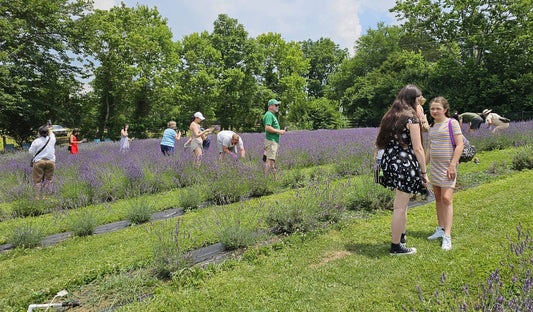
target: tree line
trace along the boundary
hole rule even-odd
[[[281,99],[280,120],[299,129],[331,129],[352,126],[376,126],[398,92],[407,83],[417,84],[427,97],[446,96],[454,110],[477,112],[490,107],[500,113],[533,110],[532,3],[528,0],[399,0],[392,9],[401,25],[378,24],[354,43],[355,55],[351,56],[328,38],[287,43],[279,33],[266,33],[253,38],[237,20],[221,13],[215,21],[213,32],[192,33],[175,42],[166,21],[155,8],[139,5],[135,7],[117,6],[107,11],[94,9],[90,0],[0,0],[0,135],[13,137],[19,144],[34,136],[35,130],[49,119],[63,126],[81,128],[85,138],[118,138],[124,123],[132,124],[131,136],[142,137],[160,131],[169,120],[176,120],[180,128],[187,128],[194,111],[201,111],[210,122],[235,131],[262,131],[261,119],[269,98]]]

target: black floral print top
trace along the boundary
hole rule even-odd
[[[423,181],[421,176],[419,163],[414,153],[407,124],[402,133],[402,138],[408,148],[402,147],[396,138],[391,140],[385,149],[381,162],[381,166],[383,171],[383,177],[380,183],[384,186],[392,190],[397,189],[403,192],[415,194],[420,193],[424,194],[428,191],[423,185]],[[410,118],[407,123],[418,124],[417,118]]]

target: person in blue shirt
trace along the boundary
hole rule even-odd
[[[162,140],[160,145],[161,151],[165,156],[172,155],[174,155],[174,148],[175,142],[181,138],[181,131],[178,130],[178,132],[175,131],[176,127],[176,122],[174,121],[169,121],[167,125],[168,128],[164,131]]]

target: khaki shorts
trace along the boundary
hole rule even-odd
[[[32,179],[33,183],[37,185],[41,183],[45,180],[52,181],[55,169],[55,164],[53,161],[45,159],[41,159],[33,164],[32,171]]]
[[[203,141],[200,139],[193,139],[190,143],[190,150],[194,152],[195,150],[200,149],[202,152],[203,150]]]
[[[266,154],[266,158],[268,159],[275,160],[277,155],[279,145],[277,142],[270,140],[265,139],[264,148],[265,146]]]

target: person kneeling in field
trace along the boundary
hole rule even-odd
[[[245,157],[245,151],[244,147],[243,142],[239,135],[232,131],[226,130],[220,131],[217,135],[217,146],[220,158],[220,160],[223,160],[226,154],[231,154],[240,155],[241,159]],[[239,151],[239,154],[237,154],[237,147]]]

